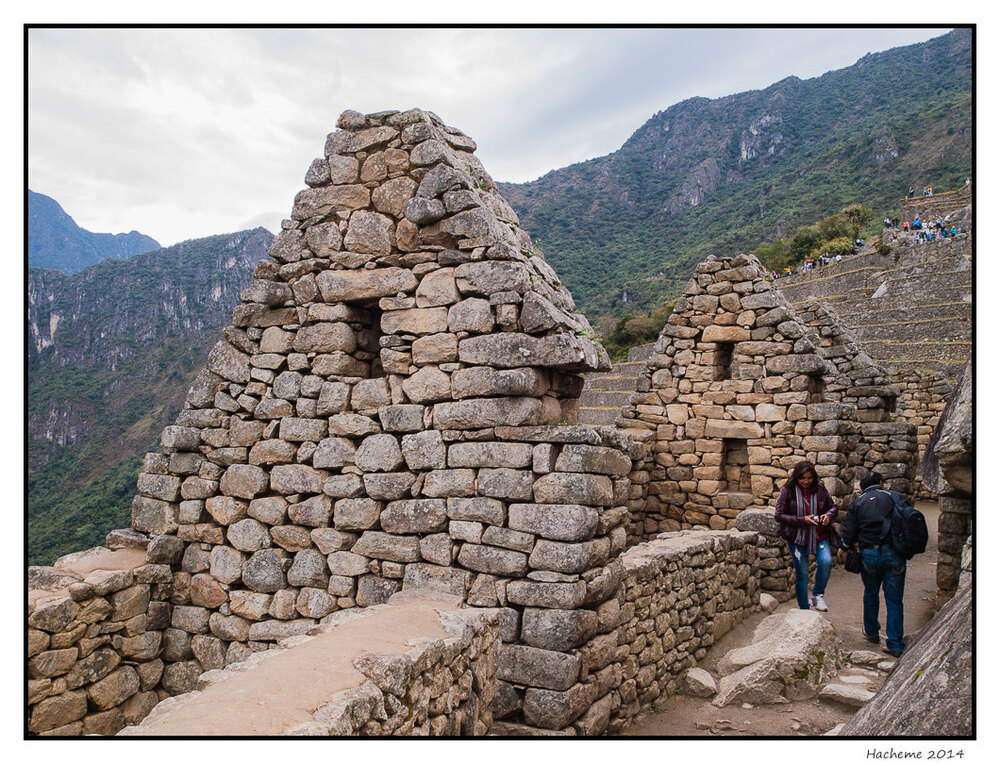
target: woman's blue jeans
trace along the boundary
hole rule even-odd
[[[896,651],[902,651],[904,647],[903,636],[904,621],[903,606],[903,595],[905,582],[906,560],[898,556],[888,543],[880,546],[862,549],[862,567],[861,576],[864,586],[863,606],[864,618],[864,630],[869,636],[877,637],[880,631],[879,616],[879,589],[883,590],[886,604],[886,647]]]
[[[799,609],[809,609],[810,605],[808,585],[809,581],[809,559],[808,546],[801,546],[788,541],[789,553],[791,554],[795,576],[795,587]],[[830,576],[832,561],[829,539],[817,543],[816,557],[817,563],[817,568],[813,590],[813,595],[823,595]]]

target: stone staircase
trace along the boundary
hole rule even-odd
[[[812,301],[821,302],[836,313],[842,322],[857,338],[863,349],[877,362],[889,369],[926,369],[954,382],[971,350],[973,306],[972,295],[972,233],[966,233],[945,239],[900,247],[887,256],[871,251],[816,270],[780,279],[777,286],[798,311]]]
[[[635,392],[638,378],[647,370],[647,363],[653,352],[654,343],[630,348],[626,360],[616,363],[609,372],[587,374],[580,400],[581,407],[579,420],[581,424],[598,425],[612,425],[621,414],[621,408],[628,404],[631,393]]]

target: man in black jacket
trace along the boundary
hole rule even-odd
[[[842,559],[845,550],[858,543],[861,549],[863,563],[861,575],[864,586],[864,633],[868,641],[879,643],[879,589],[883,589],[886,605],[886,641],[885,652],[897,657],[903,652],[903,596],[907,561],[894,551],[887,536],[883,536],[884,522],[893,510],[894,500],[890,492],[884,489],[881,474],[872,472],[860,480],[862,492],[851,504],[842,526],[841,541],[843,549],[838,550],[838,560]]]

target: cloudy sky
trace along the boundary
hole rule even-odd
[[[31,29],[28,34],[28,186],[57,200],[81,226],[100,233],[139,230],[164,244],[261,225],[276,232],[312,159],[318,155],[340,112],[349,108],[367,112],[417,106],[433,111],[477,140],[480,159],[496,180],[520,182],[535,179],[552,169],[614,151],[651,115],[691,96],[717,97],[767,86],[791,74],[805,79],[852,64],[866,53],[923,41],[947,32],[944,28],[894,29],[506,29],[484,28],[434,29]]]

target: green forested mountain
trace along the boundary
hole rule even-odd
[[[28,489],[29,563],[50,563],[57,555],[99,544],[110,529],[129,526],[129,508],[142,455],[157,443],[161,428],[174,420],[189,385],[230,319],[241,290],[249,284],[255,264],[265,256],[273,236],[263,228],[194,240],[120,261],[108,260],[72,275],[35,268],[28,268]]]
[[[155,240],[136,231],[116,234],[91,232],[79,227],[55,200],[45,195],[28,190],[28,266],[57,270],[70,275],[107,258],[125,259],[139,253],[152,251],[161,247]]]
[[[521,221],[592,321],[603,315],[619,316],[637,309],[648,309],[679,294],[695,263],[709,254],[751,250],[763,241],[825,217],[856,201],[883,215],[895,209],[910,186],[950,190],[971,174],[972,111],[971,82],[971,30],[959,29],[928,42],[867,55],[852,66],[805,81],[790,76],[766,89],[716,99],[692,98],[656,114],[615,153],[560,169],[527,184],[499,184]]]

